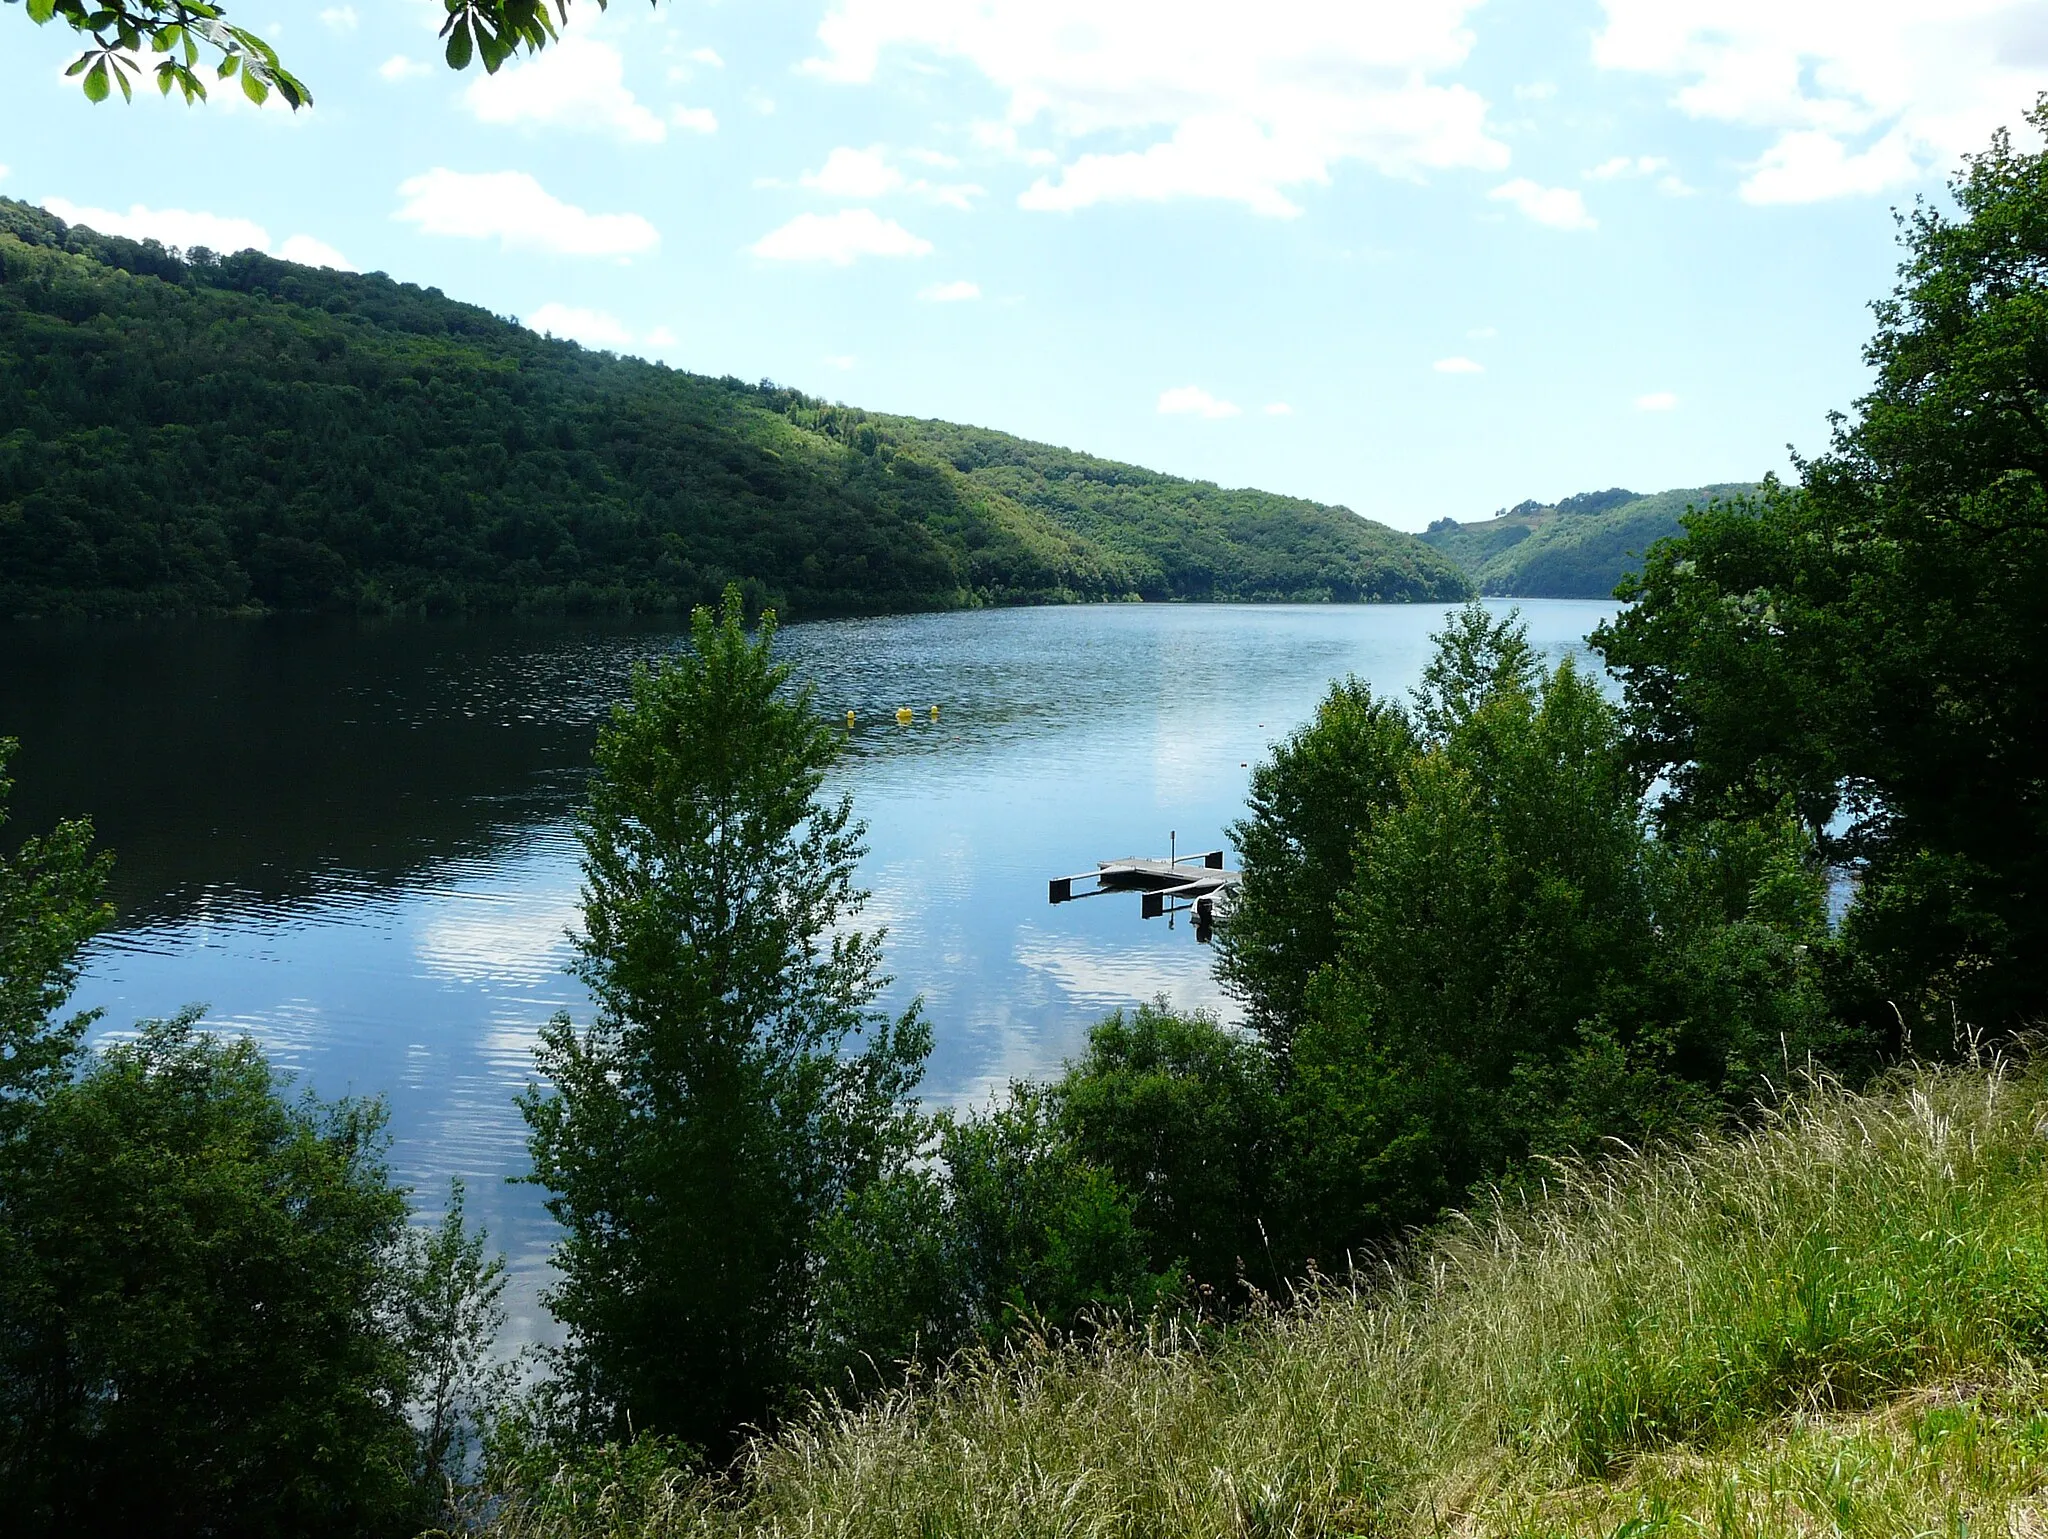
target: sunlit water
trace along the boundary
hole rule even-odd
[[[76,1002],[102,1011],[101,1034],[199,1002],[216,1028],[247,1032],[322,1093],[380,1094],[389,1100],[394,1170],[433,1212],[456,1175],[516,1271],[515,1333],[546,1334],[537,1304],[551,1228],[535,1189],[505,1182],[527,1165],[513,1094],[529,1080],[535,1028],[559,1009],[587,1019],[588,1000],[566,972],[579,876],[568,824],[595,727],[635,660],[675,650],[675,632],[581,627],[232,625],[176,628],[0,631],[0,735],[20,736],[15,836],[66,812],[88,812],[122,860],[119,925],[91,948]],[[1105,1012],[1156,997],[1231,1014],[1187,925],[1143,920],[1130,897],[1048,906],[1046,881],[1115,856],[1217,848],[1241,810],[1250,767],[1347,672],[1391,693],[1414,685],[1446,611],[1431,607],[1102,606],[832,622],[788,628],[781,645],[829,718],[860,717],[836,777],[868,824],[866,923],[886,926],[891,1006],[922,997],[936,1036],[925,1092],[934,1103],[975,1102],[1009,1079],[1054,1070]],[[1578,650],[1609,604],[1523,600],[1532,639],[1551,657]]]

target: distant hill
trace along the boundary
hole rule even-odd
[[[1645,495],[1619,488],[1578,494],[1549,505],[1527,501],[1483,521],[1462,524],[1447,518],[1432,524],[1420,538],[1453,560],[1483,594],[1508,596],[1609,598],[1623,575],[1640,570],[1642,553],[1658,540],[1680,532],[1680,520],[1689,507],[1754,492],[1756,483],[1722,483]]]
[[[1454,562],[1411,536],[1316,502],[1187,481],[978,429],[871,414],[770,385],[701,377],[539,336],[510,320],[387,277],[299,267],[250,252],[224,257],[98,235],[22,203],[0,198],[0,615],[293,611],[665,611],[706,600],[733,579],[789,617],[1079,599],[1451,600],[1470,591]]]

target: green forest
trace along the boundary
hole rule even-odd
[[[431,289],[242,254],[182,253],[72,227],[31,206],[0,198],[0,615],[117,615],[322,610],[360,613],[673,612],[716,599],[728,582],[787,617],[1077,600],[1446,600],[1470,591],[1455,566],[1414,539],[1332,506],[1187,481],[966,427],[880,416],[768,385],[709,379],[547,338]]]
[[[1584,658],[1539,656],[1514,612],[1474,601],[1448,613],[1413,690],[1334,679],[1316,711],[1253,767],[1215,964],[1244,1025],[1152,1005],[1110,1014],[1059,1073],[955,1112],[919,1098],[933,1033],[921,1005],[884,1011],[885,938],[863,920],[864,826],[829,774],[847,739],[778,652],[778,624],[736,582],[692,614],[688,648],[636,672],[599,733],[575,830],[582,880],[574,969],[592,1003],[544,1028],[518,1109],[556,1235],[544,1300],[560,1336],[517,1359],[501,1352],[506,1270],[462,1208],[393,1181],[380,1099],[322,1099],[190,1012],[99,1037],[69,1003],[85,944],[106,924],[110,860],[81,816],[0,850],[0,1528],[11,1534],[978,1539],[1318,1539],[1394,1535],[2037,1535],[2048,1478],[2048,904],[2048,156],[1999,135],[1955,179],[1953,212],[1922,204],[1901,219],[1902,265],[1865,350],[1873,384],[1799,476],[1696,507],[1647,554]],[[790,438],[946,454],[950,474],[1035,515],[1118,521],[1119,497],[1067,504],[1065,461],[990,434],[833,417],[795,397],[763,415]],[[107,270],[34,250],[59,275]]]
[[[1642,495],[1620,488],[1576,494],[1549,505],[1527,500],[1486,520],[1463,523],[1445,517],[1430,525],[1421,539],[1454,561],[1481,594],[1518,597],[1609,598],[1623,579],[1640,571],[1646,554],[1655,543],[1680,533],[1683,518],[1691,509],[1757,492],[1757,483],[1725,483]]]

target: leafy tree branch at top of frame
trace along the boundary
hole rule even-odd
[[[206,0],[0,0],[6,4],[25,3],[31,20],[42,26],[59,19],[90,40],[67,71],[93,103],[106,100],[116,88],[129,101],[138,80],[152,75],[162,96],[177,90],[188,103],[208,98],[208,84],[201,60],[210,65],[215,81],[239,80],[244,96],[260,106],[274,93],[293,109],[312,104],[312,92],[262,37],[229,21],[225,7]],[[518,51],[537,52],[558,38],[558,27],[567,23],[572,0],[444,0],[446,19],[441,29],[447,65],[458,72],[479,59],[490,74]],[[609,0],[594,0],[601,11]]]

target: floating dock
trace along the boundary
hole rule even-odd
[[[1094,871],[1049,880],[1049,901],[1055,905],[1088,897],[1135,891],[1141,895],[1141,917],[1147,919],[1187,912],[1193,915],[1198,940],[1207,942],[1214,921],[1225,914],[1242,873],[1224,868],[1224,851],[1217,850],[1183,857],[1175,856],[1165,859],[1130,857],[1099,862]]]

